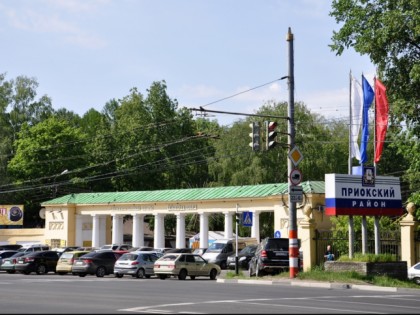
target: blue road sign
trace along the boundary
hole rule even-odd
[[[275,230],[274,237],[277,238],[281,238],[281,233],[278,229],[276,232]]]
[[[249,211],[244,211],[246,212],[242,212],[242,225],[247,227],[251,227],[253,224],[253,217],[252,215],[253,213]]]

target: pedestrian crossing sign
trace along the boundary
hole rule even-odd
[[[249,211],[246,211],[242,212],[242,225],[247,227],[251,227],[253,224],[253,219],[252,215],[253,213]]]

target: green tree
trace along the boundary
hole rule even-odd
[[[70,185],[72,177],[76,177],[75,173],[79,166],[85,164],[85,152],[83,143],[85,136],[80,129],[71,125],[65,120],[61,120],[53,116],[31,127],[27,122],[23,124],[14,144],[16,153],[8,164],[8,171],[14,180],[14,189],[17,191],[25,191],[24,194],[16,196],[16,202],[25,203],[25,218],[33,219],[37,218],[37,214],[40,207],[39,203],[57,195],[57,191],[63,186]],[[34,222],[24,222],[25,226],[29,225]],[[62,174],[66,169],[68,174]]]

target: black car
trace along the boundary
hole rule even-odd
[[[249,265],[249,276],[255,276],[259,277],[265,274],[275,274],[281,271],[289,270],[289,238],[265,238],[258,245],[254,257],[250,260]],[[300,248],[300,240],[298,240],[298,245]],[[300,256],[299,258],[298,266],[300,266]]]
[[[19,244],[3,244],[5,245],[0,245],[0,251],[7,250],[17,250],[21,248],[23,246]]]
[[[30,274],[31,272],[35,272],[39,275],[48,273],[49,272],[56,272],[56,267],[60,254],[59,252],[53,251],[48,250],[46,251],[42,251],[32,252],[23,256],[19,257],[15,266],[15,270],[21,273],[26,274]]]
[[[114,267],[115,263],[122,253],[118,253],[114,251],[108,250],[110,251],[94,251],[79,257],[78,259],[74,261],[72,268],[72,274],[81,276],[82,278],[88,274],[95,275],[98,277],[104,277],[105,275],[114,274]]]
[[[245,247],[238,253],[238,268],[247,270],[249,267],[249,262],[255,254],[257,247],[256,243]],[[235,269],[235,263],[236,253],[227,257],[227,267],[230,269]]]

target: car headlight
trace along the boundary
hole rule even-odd
[[[240,257],[239,260],[239,261],[243,261],[246,260],[246,257],[242,256],[244,257]]]

